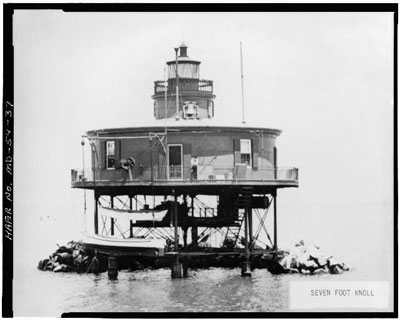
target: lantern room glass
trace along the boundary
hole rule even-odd
[[[199,79],[199,64],[197,64],[189,62],[178,62],[178,77],[180,78],[184,78]],[[175,78],[176,74],[176,64],[170,64],[168,70],[168,78],[171,79]]]

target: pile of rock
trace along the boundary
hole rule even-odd
[[[322,273],[338,274],[350,270],[344,263],[339,261],[332,256],[328,256],[321,252],[319,247],[315,245],[306,246],[303,240],[301,240],[288,252],[286,254],[279,263],[283,267],[284,272],[301,273],[307,274]]]
[[[43,271],[64,272],[91,272],[93,264],[92,263],[94,257],[92,253],[87,253],[84,249],[83,244],[80,242],[69,241],[66,246],[59,246],[57,243],[58,249],[47,259],[40,260],[38,264],[38,269]]]

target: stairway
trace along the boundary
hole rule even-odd
[[[225,237],[224,244],[232,246],[235,247],[239,238],[241,229],[244,224],[245,210],[248,206],[248,205],[251,200],[253,190],[252,187],[241,187],[234,207],[233,213],[238,213],[238,216],[236,220],[234,225],[227,227],[227,232]]]

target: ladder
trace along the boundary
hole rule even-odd
[[[233,225],[227,227],[227,232],[225,237],[224,244],[230,243],[235,247],[239,238],[242,227],[244,223],[245,215],[245,211],[248,206],[251,199],[253,190],[252,187],[241,187],[234,208],[233,213],[237,212],[238,216]]]

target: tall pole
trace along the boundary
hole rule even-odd
[[[92,153],[92,162],[93,182],[93,190],[95,203],[94,214],[94,231],[97,236],[98,233],[98,196],[96,192],[96,188],[95,167],[95,152],[96,152],[94,143],[90,141]]]
[[[168,102],[167,98],[168,84],[166,72],[166,68],[164,66],[164,86],[165,92],[164,90],[165,96],[164,94],[165,104],[165,119],[169,118],[168,117],[168,105],[167,100]]]
[[[274,154],[274,179],[277,179],[278,163],[277,149],[278,148],[274,146],[274,150],[273,148]]]
[[[82,151],[82,166],[83,164],[82,177],[84,183],[85,181],[85,165],[84,148],[85,144],[83,136],[81,141]],[[86,233],[86,212],[87,208],[86,197],[86,188],[84,188],[84,230]]]
[[[277,241],[277,192],[275,189],[274,194],[274,229],[274,250],[276,256],[278,250]]]
[[[240,42],[240,51],[241,69],[241,83],[242,101],[242,123],[245,124],[245,114],[244,97],[244,83],[243,66],[242,48],[242,42]]]
[[[168,125],[167,121],[168,115],[168,100],[167,98],[168,84],[166,72],[166,69],[164,68],[165,88],[165,118],[166,122],[165,133],[165,140],[166,152],[166,156],[165,165],[166,163],[165,171],[165,175],[166,175],[165,179],[169,179],[169,157],[168,138]]]
[[[175,49],[176,59],[176,66],[175,70],[176,76],[176,120],[179,120],[180,116],[179,115],[179,83],[178,66],[178,49],[180,48],[173,48]]]

